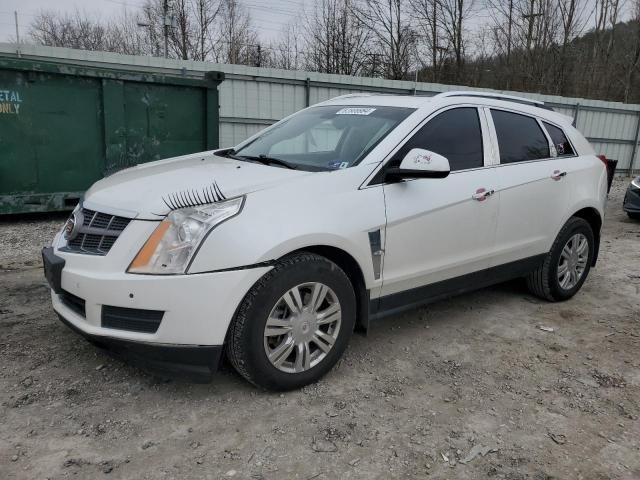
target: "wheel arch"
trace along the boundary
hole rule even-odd
[[[591,266],[595,266],[598,256],[600,244],[600,236],[602,224],[602,218],[599,211],[595,208],[591,207],[585,207],[573,213],[572,217],[576,217],[581,218],[588,222],[593,232],[595,241],[593,261]]]
[[[366,287],[364,273],[357,260],[349,253],[341,248],[325,245],[312,245],[299,248],[286,254],[282,258],[294,254],[304,252],[313,253],[325,257],[340,267],[347,275],[353,286],[356,297],[357,316],[356,319],[356,330],[366,332],[368,328],[369,320],[369,292]]]

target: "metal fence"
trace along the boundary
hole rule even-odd
[[[206,70],[224,71],[226,79],[220,86],[220,146],[232,146],[263,128],[300,109],[339,95],[363,92],[388,93],[411,95],[432,95],[444,91],[465,89],[465,87],[438,84],[336,75],[191,61],[171,60],[141,56],[129,56],[103,52],[92,52],[61,48],[26,45],[20,45],[19,53],[15,44],[0,43],[0,55],[21,56],[35,60],[45,60],[97,66],[127,65],[138,71],[178,73],[187,77],[201,77]],[[640,105],[518,92],[502,92],[544,101],[558,111],[574,118],[577,128],[590,140],[596,151],[618,161],[618,171],[631,173],[640,170],[638,147],[640,124]]]

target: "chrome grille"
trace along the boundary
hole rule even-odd
[[[76,237],[68,241],[66,246],[63,250],[80,253],[99,255],[106,255],[110,250],[121,233],[129,223],[131,219],[95,211],[84,208],[81,210],[83,221]]]

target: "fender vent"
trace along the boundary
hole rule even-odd
[[[371,251],[374,274],[375,280],[380,279],[381,273],[382,262],[382,258],[384,254],[384,250],[382,248],[381,233],[380,229],[373,231],[368,233]]]

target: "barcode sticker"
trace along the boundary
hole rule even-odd
[[[347,107],[349,108],[344,108],[335,113],[337,114],[335,115],[368,115],[375,111],[377,109],[375,108],[365,108],[351,107]]]

